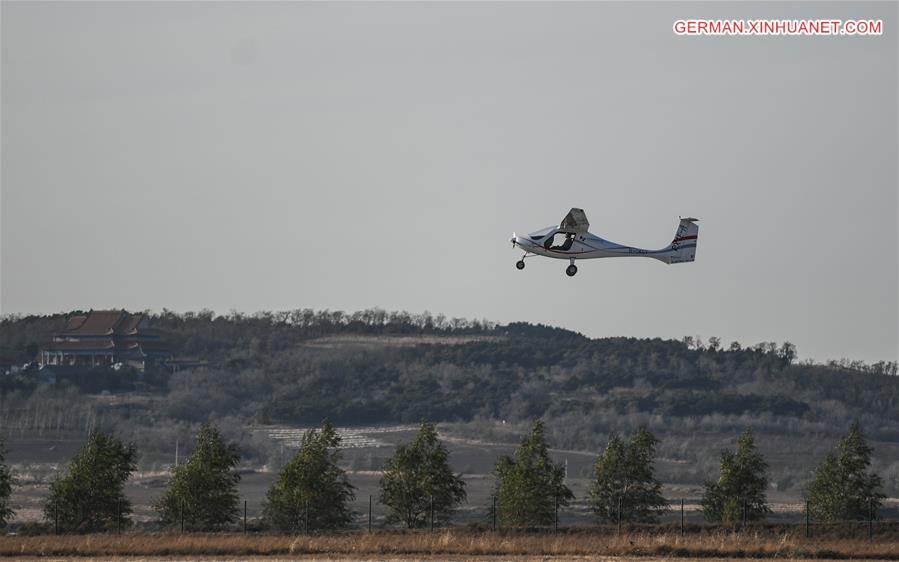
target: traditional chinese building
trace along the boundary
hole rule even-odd
[[[42,366],[47,365],[86,367],[109,367],[119,364],[136,368],[142,371],[153,366],[162,366],[172,355],[159,336],[148,329],[145,314],[131,314],[125,311],[91,311],[87,314],[70,317],[63,330],[53,335],[51,341],[41,349],[39,361]]]

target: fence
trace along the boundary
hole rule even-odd
[[[723,523],[710,523],[703,520],[696,499],[689,500],[692,513],[688,514],[686,499],[670,501],[667,512],[661,513],[658,523],[644,523],[631,521],[623,514],[620,500],[611,522],[597,523],[587,504],[583,500],[563,508],[556,498],[552,515],[540,525],[515,526],[503,525],[497,506],[497,496],[491,496],[487,506],[464,509],[466,516],[441,523],[432,499],[419,529],[432,531],[450,528],[467,528],[481,531],[538,533],[583,531],[593,529],[606,534],[620,534],[624,531],[678,533],[682,535],[702,533],[724,529],[733,532],[787,532],[808,538],[819,536],[874,539],[884,533],[899,541],[899,517],[895,517],[896,509],[876,508],[874,501],[869,500],[865,519],[830,521],[816,521],[810,516],[809,501],[801,511],[774,513],[759,518],[751,517],[744,503],[740,520]],[[250,534],[255,533],[318,534],[331,531],[372,533],[377,531],[405,528],[401,523],[389,523],[386,518],[387,507],[370,494],[367,499],[367,509],[355,512],[356,517],[350,526],[339,528],[317,528],[310,524],[315,505],[306,500],[297,510],[293,528],[279,530],[268,524],[261,515],[261,504],[256,505],[258,516],[249,517],[250,502],[244,498],[238,503],[239,518],[214,530]],[[42,531],[57,534],[81,532],[84,526],[62,524],[59,506],[52,506],[52,521]],[[123,516],[122,503],[116,503],[112,517],[109,509],[105,514],[111,522],[104,527],[109,532],[122,533],[130,522]],[[204,532],[190,521],[182,502],[177,523],[167,528],[180,533]],[[567,514],[568,525],[560,523]],[[79,518],[85,518],[85,514],[78,510]]]

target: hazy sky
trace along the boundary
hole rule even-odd
[[[897,3],[457,3],[4,3],[2,11],[2,313],[43,313],[80,308],[256,310],[306,308],[347,310],[378,307],[496,320],[545,322],[596,336],[721,336],[726,342],[793,341],[803,358],[897,359]],[[644,259],[584,261],[576,278],[564,276],[565,261],[535,258],[520,272],[508,237],[558,223],[572,205],[585,208],[594,234],[622,243],[657,249],[672,240],[679,214],[701,218],[697,262],[670,266]],[[880,37],[677,37],[671,29],[675,19],[700,17],[881,18],[886,32]]]

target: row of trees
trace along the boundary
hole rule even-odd
[[[882,491],[882,478],[874,472],[868,472],[873,448],[868,445],[858,421],[854,421],[849,431],[818,465],[806,492],[808,515],[816,520],[831,521],[864,519],[873,516],[872,512],[880,508],[886,496]],[[748,428],[740,437],[735,451],[726,450],[721,453],[719,479],[706,482],[702,504],[704,514],[707,520],[729,522],[762,520],[770,511],[766,495],[768,485],[767,464],[756,446],[752,430]]]
[[[264,518],[269,525],[280,530],[341,528],[353,521],[350,506],[356,490],[339,464],[341,437],[328,421],[304,433],[299,451],[284,466],[266,495]],[[136,465],[137,448],[103,432],[93,432],[62,475],[53,482],[44,509],[46,519],[79,531],[109,530],[129,524],[132,507],[123,489]],[[169,485],[155,505],[161,524],[195,530],[217,529],[236,522],[240,514],[237,486],[241,478],[236,470],[240,457],[236,444],[226,442],[216,427],[204,424],[199,431],[195,450],[185,463],[173,467]],[[387,521],[413,528],[449,521],[453,511],[466,501],[465,481],[449,467],[449,454],[432,423],[423,422],[414,441],[399,446],[387,464],[380,482],[380,502],[388,507]],[[645,428],[638,429],[628,440],[614,433],[596,459],[592,481],[586,500],[600,522],[655,522],[669,507],[654,472],[655,450],[659,440]],[[495,470],[496,484],[492,515],[501,525],[522,527],[547,525],[557,521],[558,510],[574,501],[574,494],[565,484],[565,467],[551,460],[542,421],[536,421],[513,455],[499,457]],[[817,520],[861,519],[869,516],[872,507],[879,508],[883,499],[880,476],[868,472],[872,451],[857,421],[833,451],[820,463],[808,488],[809,514]],[[735,450],[721,451],[719,478],[706,482],[701,506],[707,521],[726,522],[762,520],[770,511],[766,495],[768,484],[767,465],[749,428],[740,436]],[[13,513],[9,500],[14,480],[0,447],[0,524],[5,525]]]
[[[263,514],[268,525],[281,530],[341,528],[350,523],[353,515],[348,503],[355,499],[355,489],[340,466],[340,436],[329,421],[304,433],[299,450],[282,468],[275,482],[267,491]],[[124,485],[135,468],[135,448],[106,433],[93,432],[82,449],[68,465],[65,475],[52,483],[44,509],[45,518],[66,528],[82,531],[109,530],[130,523],[131,504],[124,493]],[[236,470],[240,457],[236,445],[225,440],[216,427],[206,424],[199,429],[195,450],[183,464],[173,467],[168,487],[154,506],[163,525],[180,526],[188,530],[213,530],[235,523],[240,515],[238,485],[241,477]],[[465,500],[464,481],[449,468],[447,449],[439,440],[434,424],[423,423],[413,443],[398,447],[381,481],[381,501],[389,508],[388,521],[412,527],[422,527],[429,514],[440,522],[448,521],[450,512]]]
[[[639,428],[627,441],[617,434],[611,435],[606,446],[597,457],[587,502],[600,522],[657,522],[659,516],[669,510],[669,502],[662,496],[662,484],[654,475],[655,450],[659,440],[645,428]],[[574,496],[563,483],[564,469],[550,460],[541,422],[537,422],[516,452],[515,458],[501,457],[497,465],[497,513],[503,523],[517,526],[550,524],[555,516],[554,509],[568,505]],[[830,521],[865,519],[881,506],[886,494],[881,493],[882,480],[877,474],[868,472],[873,451],[864,438],[860,424],[856,421],[851,426],[848,433],[819,465],[807,490],[809,516],[817,520]],[[771,511],[766,492],[769,485],[768,466],[757,447],[750,427],[739,438],[736,449],[721,451],[718,479],[705,482],[701,504],[704,516],[710,522],[732,523],[762,520]]]

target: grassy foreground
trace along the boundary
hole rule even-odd
[[[577,530],[555,534],[544,533],[530,534],[510,532],[492,533],[457,529],[434,532],[390,532],[333,534],[306,536],[255,534],[169,534],[165,533],[19,536],[0,536],[0,557],[84,556],[301,556],[305,555],[398,556],[624,556],[712,558],[720,557],[775,558],[882,559],[899,560],[899,536],[892,534],[877,536],[872,540],[857,538],[807,538],[791,533],[775,533],[768,531],[739,533],[721,530],[683,536],[676,532],[629,531],[621,535]]]

